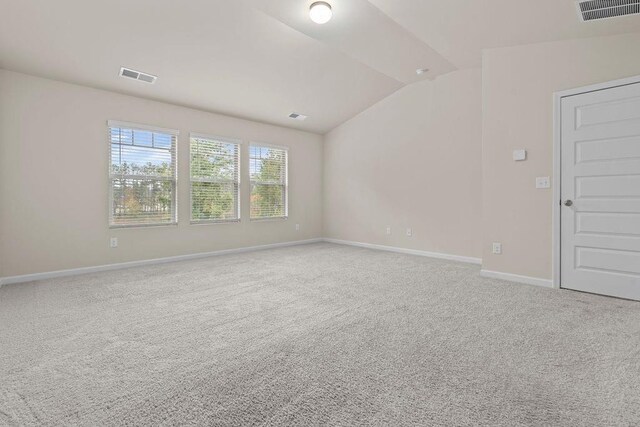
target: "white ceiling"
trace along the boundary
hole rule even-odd
[[[405,84],[412,83],[425,78],[431,78],[455,70],[452,64],[406,29],[398,24],[366,0],[334,0],[332,8],[334,16],[328,24],[318,26],[309,19],[306,4],[315,1],[287,0],[243,0],[248,4],[304,34],[327,45],[372,68]],[[416,73],[417,68],[429,68],[429,73],[419,77]]]
[[[573,0],[331,0],[335,17],[322,27],[309,21],[308,13],[309,0],[0,0],[0,67],[7,69],[174,103],[196,108],[322,133],[326,132],[405,85],[462,68],[480,66],[482,48],[640,31],[640,16],[584,24],[578,21]],[[117,77],[121,65],[159,76],[157,83],[150,85]],[[293,121],[287,117],[292,111],[310,116],[305,122]],[[415,69],[427,67],[432,71],[421,76],[415,74]]]
[[[401,87],[402,83],[350,58],[346,55],[238,1],[218,0],[11,0],[3,1],[0,29],[0,67],[166,101],[198,108],[323,133]],[[118,77],[121,65],[159,76],[156,84],[150,85]],[[286,116],[295,111],[310,116],[306,122],[296,122]]]
[[[373,4],[453,63],[458,68],[480,67],[482,49],[569,39],[619,34],[640,31],[640,15],[601,20],[584,23],[578,18],[576,0],[376,0],[368,0]]]

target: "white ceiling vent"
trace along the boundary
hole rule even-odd
[[[640,14],[640,0],[586,0],[586,1],[577,1],[579,15],[580,15],[583,21],[590,21],[635,14]]]
[[[305,120],[308,116],[297,113],[291,113],[288,117],[292,119],[301,121]]]
[[[149,74],[134,70],[123,67],[120,70],[120,76],[122,77],[129,78],[152,84],[156,81],[157,77]]]

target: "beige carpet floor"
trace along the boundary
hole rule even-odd
[[[544,425],[595,426],[640,424],[640,303],[568,291],[559,291],[480,278],[477,266],[323,243],[5,286],[0,289],[0,425],[209,425],[240,426],[263,425],[431,425]]]

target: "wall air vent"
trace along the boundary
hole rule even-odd
[[[301,121],[305,120],[308,116],[297,113],[291,113],[288,117],[292,119]]]
[[[120,70],[120,76],[122,77],[129,78],[152,84],[156,81],[157,77],[149,74],[134,70],[123,67]]]
[[[588,0],[584,1],[577,1],[579,15],[583,21],[591,21],[603,19],[623,16],[636,14],[640,14],[640,0]]]

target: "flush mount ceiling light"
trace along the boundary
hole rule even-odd
[[[332,15],[332,9],[330,4],[324,1],[318,1],[311,4],[309,14],[312,21],[318,24],[323,24],[327,22],[331,19]]]

